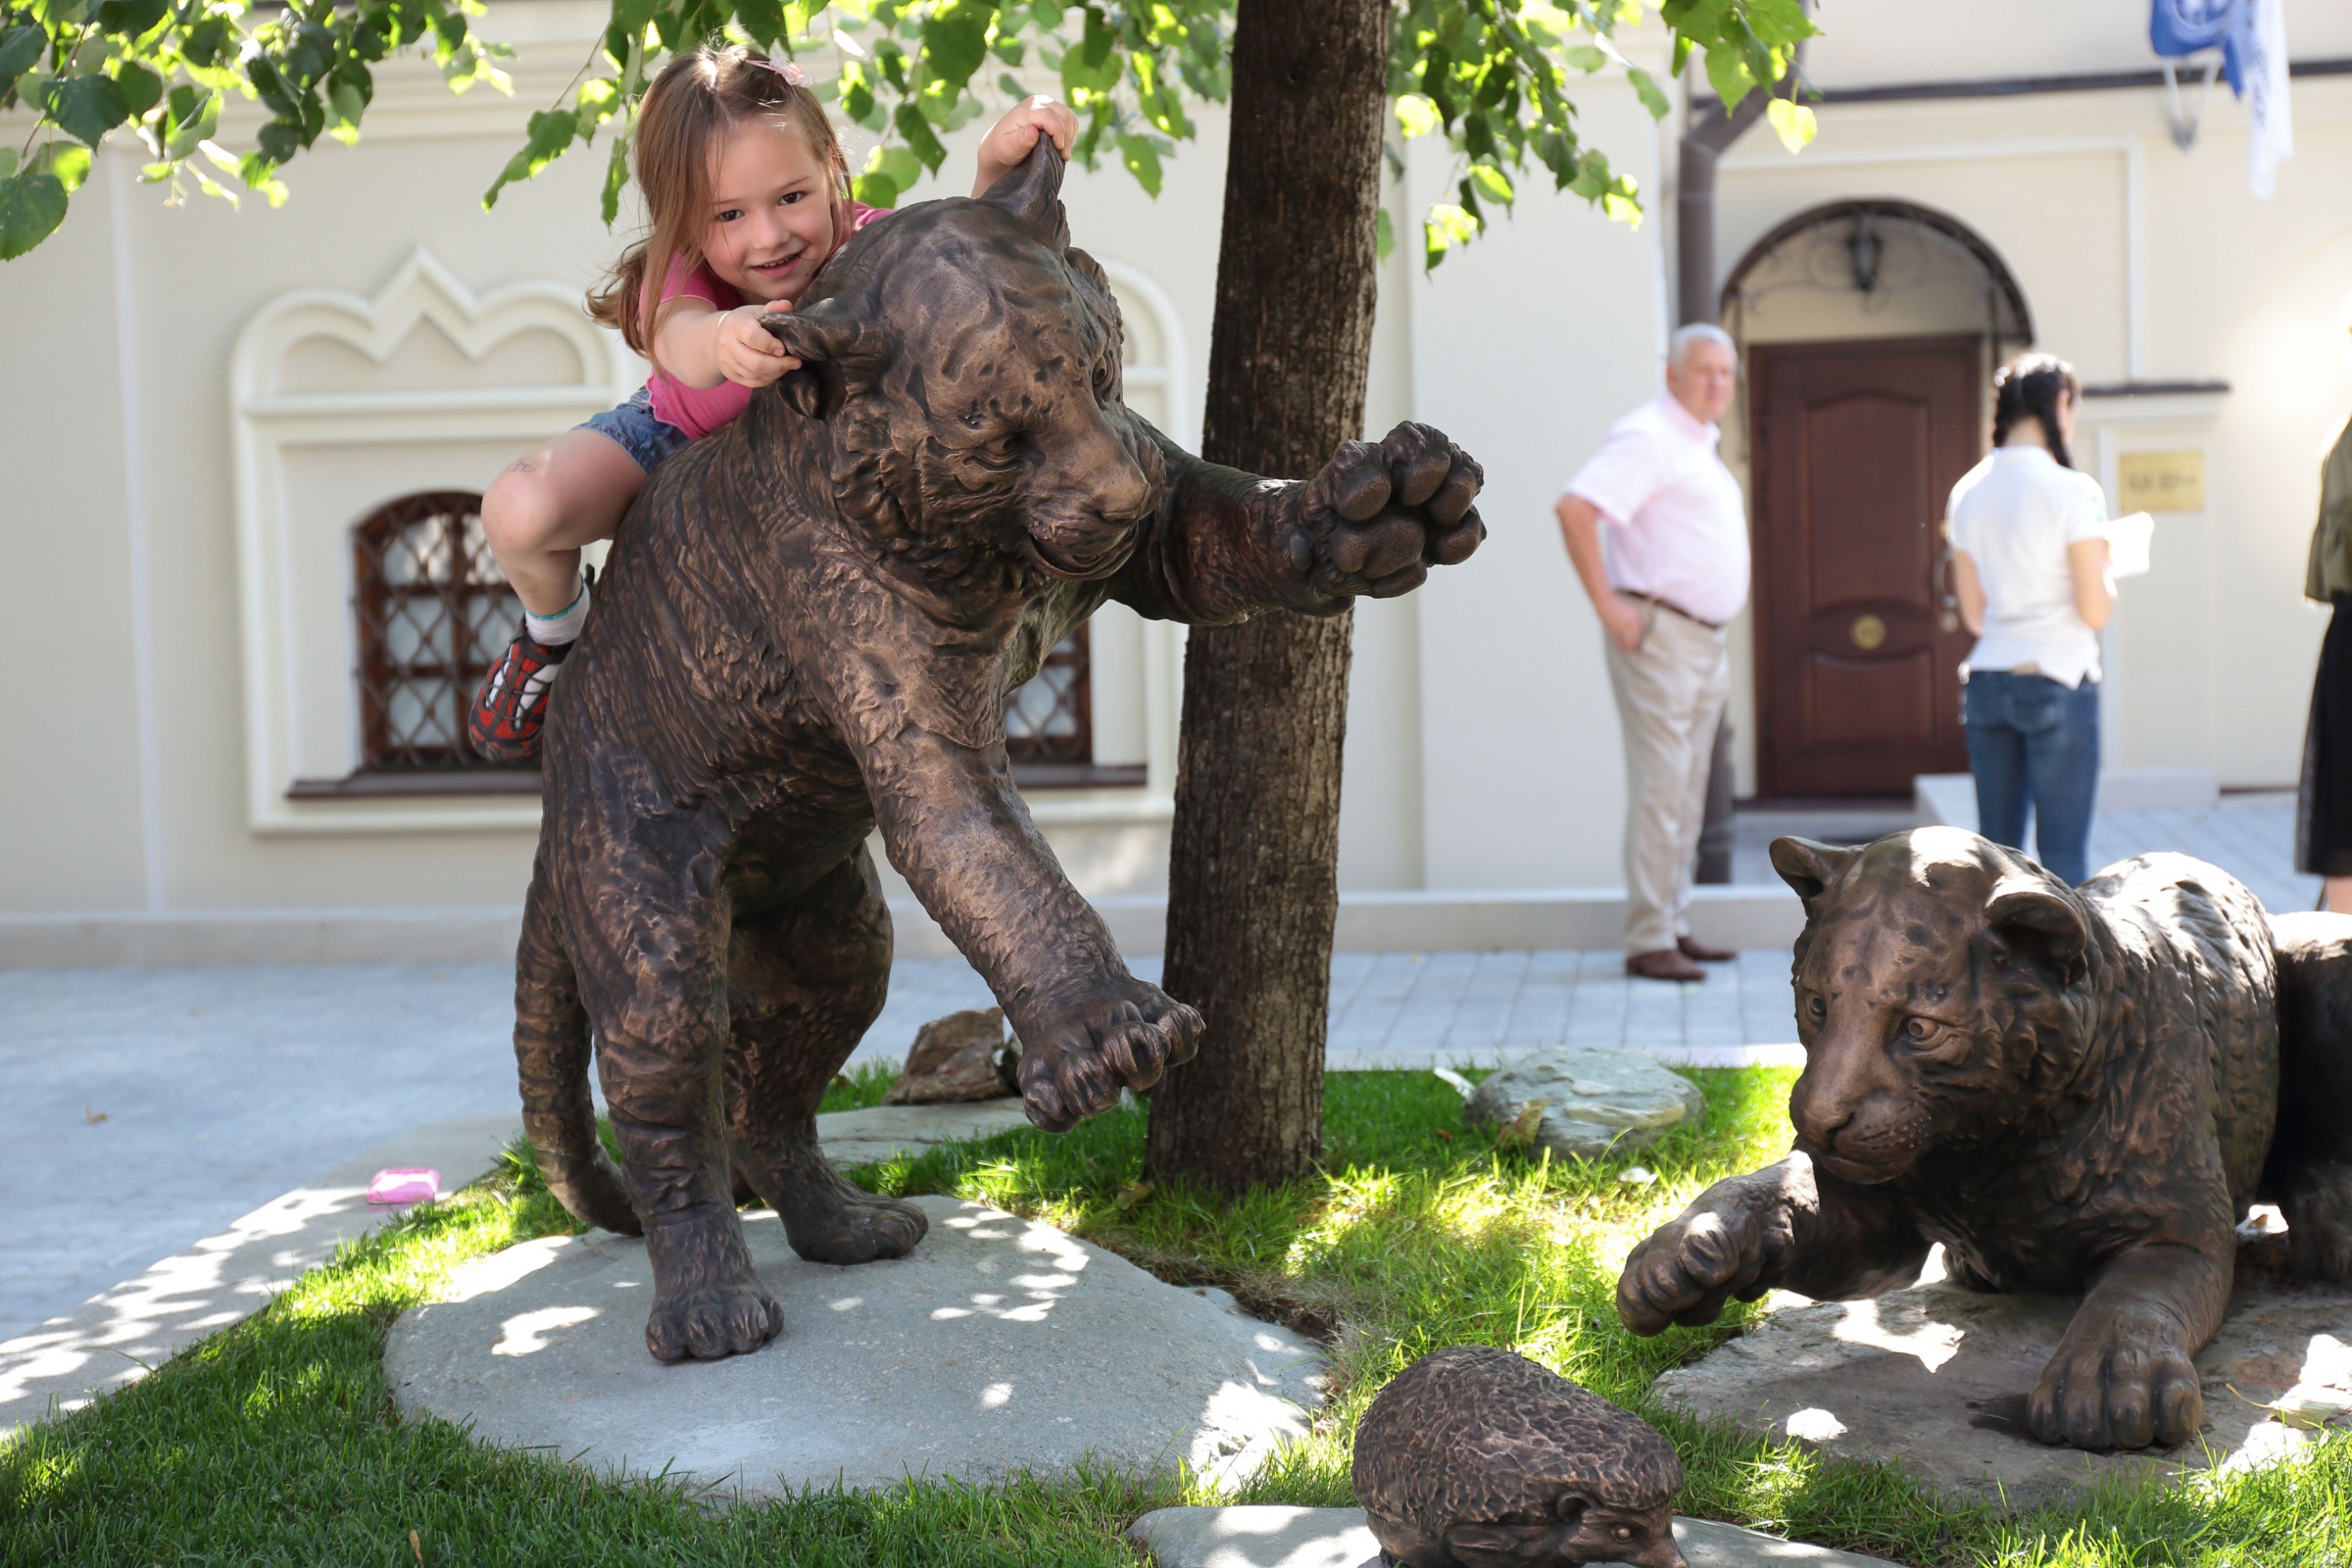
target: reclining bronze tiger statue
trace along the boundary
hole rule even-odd
[[[1773,864],[1801,897],[1808,920],[1794,948],[1795,1017],[1808,1061],[1789,1100],[1795,1150],[1775,1166],[1719,1182],[1634,1250],[1619,1280],[1617,1309],[1636,1334],[1713,1321],[1729,1297],[1750,1301],[1775,1287],[1821,1298],[1868,1298],[1913,1282],[1933,1243],[1942,1243],[1951,1279],[1971,1291],[2082,1295],[2085,1298],[2028,1399],[2029,1428],[2041,1442],[2093,1449],[2180,1445],[2204,1422],[2195,1356],[2219,1328],[2234,1280],[2236,1225],[2253,1201],[2277,1201],[2287,1219],[2290,1267],[2304,1277],[2352,1280],[2352,917],[2267,914],[2252,894],[2223,870],[2180,855],[2140,856],[2071,889],[2028,858],[1963,830],[1926,827],[1849,851],[1783,837],[1772,845]]]
[[[1480,543],[1479,467],[1434,429],[1405,423],[1377,445],[1349,442],[1311,482],[1278,482],[1211,466],[1181,451],[1121,403],[1121,319],[1101,268],[1068,243],[1057,154],[1046,143],[984,198],[918,205],[858,234],[771,331],[803,364],[725,429],[664,463],[620,527],[592,614],[554,693],[543,754],[544,819],[518,956],[516,1040],[527,1129],[551,1188],[583,1222],[646,1237],[656,1283],[646,1343],[662,1360],[751,1352],[781,1331],[781,1308],[756,1279],[735,1207],[755,1195],[773,1206],[802,1257],[844,1264],[906,1254],[925,1233],[919,1208],[858,1191],[820,1154],[812,1119],[825,1089],[883,1006],[893,950],[889,915],[864,843],[877,825],[894,866],[992,988],[1024,1047],[1018,1074],[1031,1120],[1062,1131],[1190,1057],[1203,1026],[1198,1012],[1129,973],[1103,922],[1063,875],[1012,785],[1004,741],[1004,700],[1097,606],[1113,599],[1150,617],[1214,625],[1277,608],[1316,614],[1410,589]],[[591,1040],[622,1158],[617,1172],[597,1142],[587,1078]]]

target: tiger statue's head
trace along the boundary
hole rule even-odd
[[[994,577],[1018,593],[1052,580],[1100,580],[1124,566],[1165,484],[1161,455],[1148,428],[1122,406],[1120,313],[1100,266],[1071,245],[1059,194],[1063,161],[1042,136],[1031,156],[981,198],[921,203],[858,232],[822,271],[795,312],[765,318],[770,332],[805,364],[782,381],[783,401],[819,426],[795,435],[830,443],[830,478],[843,514],[876,549],[943,578]]]
[[[1772,864],[1802,900],[1808,920],[1792,951],[1796,1023],[1808,1061],[1789,1101],[1799,1148],[1842,1180],[1872,1185],[1902,1177],[1940,1147],[1983,1142],[2027,1125],[2058,1105],[2080,1073],[2096,1019],[2101,915],[2076,892],[2029,859],[1965,829],[1928,827],[1890,835],[1859,848],[1837,848],[1786,836],[1771,844]]]

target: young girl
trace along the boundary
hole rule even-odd
[[[788,310],[850,233],[889,214],[850,201],[847,160],[804,72],[727,45],[674,57],[648,90],[637,119],[636,169],[650,221],[648,237],[630,248],[588,306],[653,366],[648,383],[635,396],[521,459],[497,478],[484,496],[481,514],[488,543],[525,610],[523,629],[490,671],[468,713],[469,740],[485,758],[520,761],[536,755],[548,688],[585,621],[590,597],[579,560],[582,545],[610,538],[653,469],[675,451],[739,416],[753,392],[800,366],[760,323],[762,315]],[[1077,125],[1069,109],[1048,98],[1031,98],[1004,116],[981,142],[975,196],[1028,157],[1041,131],[1066,154]]]

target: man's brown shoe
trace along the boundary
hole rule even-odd
[[[1670,948],[1629,956],[1626,961],[1626,972],[1632,977],[1674,982],[1704,981],[1707,972],[1677,949]]]
[[[1737,957],[1737,953],[1733,951],[1713,949],[1701,945],[1687,933],[1677,937],[1677,949],[1683,956],[1702,963],[1734,961]]]

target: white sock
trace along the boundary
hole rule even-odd
[[[565,645],[577,639],[589,610],[590,591],[584,580],[574,601],[563,611],[552,616],[544,616],[525,611],[524,625],[531,638],[542,646],[551,648]]]

